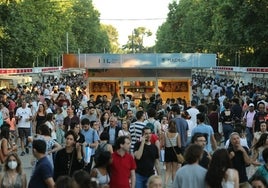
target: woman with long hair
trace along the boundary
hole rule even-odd
[[[54,114],[52,113],[48,113],[47,116],[47,121],[44,123],[50,128],[51,132],[51,135],[52,139],[57,140],[56,130],[56,126]]]
[[[99,183],[100,188],[108,188],[109,186],[110,178],[109,171],[109,167],[112,161],[112,157],[111,152],[107,151],[103,151],[105,152],[100,153],[99,157],[96,159],[95,163],[96,163],[94,167],[91,171],[90,175],[91,179],[92,177],[97,178],[97,179]]]
[[[129,130],[130,123],[131,122],[125,119],[123,119],[122,122],[122,128],[120,131],[119,129],[118,136],[128,136],[130,139],[131,137]]]
[[[253,141],[252,145],[255,145],[260,138],[261,135],[265,133],[268,133],[267,128],[267,122],[266,121],[262,121],[261,123],[260,121],[260,131],[255,132],[254,135]]]
[[[176,122],[172,120],[169,123],[168,129],[166,133],[162,136],[161,140],[162,144],[161,145],[165,148],[165,152],[164,159],[166,167],[165,182],[165,183],[167,186],[170,176],[173,182],[175,175],[175,174],[178,168],[178,164],[177,157],[174,151],[175,149],[176,153],[182,152],[180,150],[181,146],[181,142],[180,135],[177,131],[176,128]]]
[[[205,179],[206,183],[209,188],[239,188],[239,178],[237,170],[233,169],[232,166],[231,159],[230,159],[228,151],[225,149],[217,149],[213,154]]]
[[[103,112],[100,118],[100,124],[101,122],[99,132],[101,134],[105,128],[109,126],[110,125],[109,121],[110,117],[110,114],[107,112]]]
[[[5,162],[4,164],[4,168],[3,172],[0,176],[0,187],[3,188],[26,188],[27,186],[27,182],[26,175],[22,170],[22,164],[20,159],[16,153],[10,153],[7,157]]]
[[[36,134],[39,127],[40,126],[46,122],[46,117],[47,115],[46,110],[44,104],[39,104],[38,109],[35,115],[34,116],[33,121],[35,124],[34,129],[35,127],[35,129]]]
[[[264,149],[268,147],[268,133],[263,133],[260,137],[256,144],[255,143],[252,147],[253,152],[252,163],[254,165],[259,166],[263,164],[265,164],[265,162],[262,156],[262,153]]]
[[[17,149],[17,145],[16,147],[15,143],[10,143],[10,128],[8,124],[4,123],[1,128],[0,139],[1,139],[0,144],[0,162],[3,163],[4,163],[7,158],[8,155],[14,151],[18,150]]]

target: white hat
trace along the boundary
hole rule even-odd
[[[249,107],[254,107],[254,105],[255,104],[251,103],[250,102]]]

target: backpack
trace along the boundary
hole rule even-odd
[[[155,120],[152,124],[152,122],[148,122],[146,125],[146,127],[149,127],[150,128],[152,133],[156,132],[153,130],[155,130],[154,126]]]
[[[106,147],[107,143],[101,143],[101,145],[100,143],[95,151],[94,160],[96,161],[99,157],[100,154],[106,151]]]

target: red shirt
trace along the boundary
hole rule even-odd
[[[156,144],[154,143],[158,140],[158,136],[156,134],[152,134],[151,137],[150,141],[152,144]]]
[[[115,151],[112,155],[113,163],[112,161],[111,167],[111,171],[110,188],[130,188],[129,177],[130,179],[131,170],[135,170],[136,168],[136,164],[134,159],[133,156],[128,153],[127,153],[123,156],[120,155],[116,152]]]

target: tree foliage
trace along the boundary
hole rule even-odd
[[[143,53],[148,51],[144,45],[144,37],[148,37],[152,36],[152,32],[144,27],[138,27],[133,30],[132,34],[128,36],[128,39],[127,44],[123,45],[122,49],[126,51],[128,53]]]
[[[8,1],[0,1],[0,48],[3,49],[5,67],[21,67],[44,66],[51,66],[59,57],[63,53],[67,53],[67,48],[70,53],[77,53],[79,49],[81,53],[90,53],[103,52],[103,48],[110,52],[110,43],[107,31],[101,26],[99,19],[99,12],[95,10],[91,0],[71,0],[67,1],[47,0],[13,0]]]
[[[246,1],[240,0],[180,0],[178,4],[174,2],[169,5],[169,11],[167,21],[157,30],[157,41],[155,46],[156,52],[186,52],[217,53],[220,59],[221,65],[264,66],[268,58],[268,7],[268,1],[260,0],[250,0]]]

